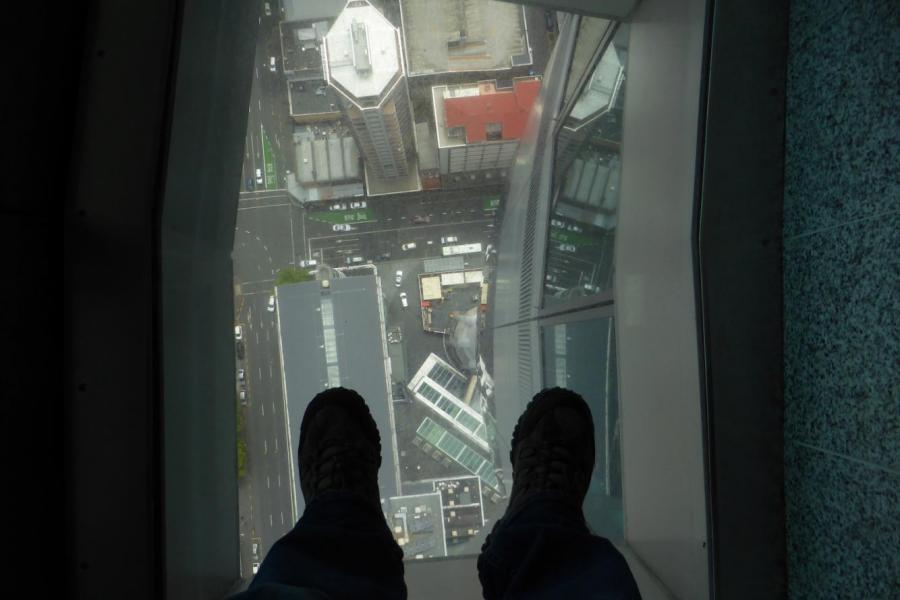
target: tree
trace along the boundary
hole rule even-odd
[[[287,284],[304,282],[313,280],[315,278],[307,272],[293,267],[287,267],[280,269],[276,277],[276,286]]]

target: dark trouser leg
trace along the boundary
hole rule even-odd
[[[402,551],[393,538],[382,514],[378,509],[345,492],[332,492],[323,495],[309,505],[295,527],[272,546],[248,589],[246,597],[252,598],[268,584],[278,584],[320,591],[333,599],[406,599],[407,591],[403,576]]]
[[[560,598],[639,599],[640,595],[632,575],[622,555],[608,540],[591,534],[586,526],[581,509],[563,501],[554,492],[542,492],[525,501],[512,513],[508,512],[495,525],[482,548],[478,561],[478,572],[485,599],[490,600],[505,598],[554,599]]]

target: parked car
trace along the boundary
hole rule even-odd
[[[329,205],[329,210],[332,211],[336,211],[345,210],[347,209],[347,205],[343,203],[334,203],[336,204]]]
[[[417,224],[425,224],[430,223],[431,219],[429,216],[416,215],[412,217],[412,223]]]
[[[401,250],[406,251],[411,250],[416,248],[416,243],[412,242],[410,243],[406,243],[401,245]]]
[[[550,223],[552,228],[553,227],[559,228],[561,229],[565,229],[565,224],[563,221],[556,219],[551,219]]]
[[[242,405],[246,405],[248,400],[247,390],[241,389],[239,392],[239,399]]]
[[[332,228],[334,232],[348,232],[353,230],[352,226],[348,224],[333,224]]]
[[[241,325],[237,325],[234,329],[235,335],[235,339],[237,340],[241,340],[242,338],[242,327]]]
[[[264,5],[265,15],[267,16],[271,16],[271,12],[270,3],[265,1]]]
[[[252,562],[252,571],[254,575],[257,574],[260,565],[258,562],[254,562],[253,564]]]
[[[350,265],[355,264],[363,263],[364,262],[364,258],[360,256],[356,256],[352,257],[347,257],[346,260],[346,264]]]
[[[350,203],[350,208],[353,209],[363,209],[367,208],[367,204],[366,201],[356,201]]]
[[[566,226],[566,229],[571,232],[581,233],[584,230],[578,225],[574,224],[570,224]]]
[[[275,310],[275,299],[274,295],[270,295],[268,302],[267,307],[268,312],[274,312]]]
[[[302,260],[298,262],[300,268],[314,267],[318,265],[317,260],[313,259],[308,259],[310,260]]]
[[[245,356],[245,347],[243,342],[242,341],[238,341],[236,347],[236,353],[237,357],[239,360],[243,360]]]
[[[253,178],[249,176],[246,180],[246,190],[249,191],[253,191],[254,189],[254,185]]]
[[[456,236],[443,236],[445,237],[441,237],[441,243],[444,244],[448,244],[457,243],[458,241],[458,237]]]
[[[258,168],[255,171],[256,182],[258,185],[262,185],[263,181],[262,170]]]
[[[238,375],[238,380],[242,382],[245,380],[245,371],[243,368],[239,369],[238,368],[237,377]]]
[[[270,57],[269,70],[272,72],[276,72],[276,60],[274,56]]]
[[[408,300],[407,293],[405,292],[401,292],[400,297],[401,303],[404,308],[409,306],[408,305]]]
[[[390,252],[386,252],[379,255],[379,259],[384,261],[392,259],[391,258],[391,254]]]
[[[573,253],[576,252],[576,247],[572,244],[560,244],[559,246],[559,250],[565,252]]]
[[[395,274],[394,282],[396,287],[400,287],[400,286],[402,282],[403,275],[403,271],[401,270],[397,270]]]

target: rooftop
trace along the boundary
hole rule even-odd
[[[379,471],[379,485],[382,498],[388,498],[398,493],[396,446],[393,435],[389,389],[380,284],[374,275],[328,279],[329,287],[325,288],[321,280],[276,287],[278,323],[289,433],[289,447],[283,450],[291,459],[291,472],[294,483],[296,518],[302,513],[304,505],[293,461],[296,454],[301,420],[307,406],[315,395],[326,388],[341,386],[354,389],[364,397],[381,432],[384,460]]]
[[[280,0],[284,8],[285,21],[291,22],[295,21],[310,20],[328,18],[334,18],[339,14],[346,4],[346,0]]]
[[[308,79],[312,78],[323,79],[320,45],[329,28],[330,21],[325,20],[317,21],[291,22],[280,22],[280,28],[284,73],[295,78]]]
[[[496,82],[491,81],[455,86],[435,86],[432,91],[439,147],[443,147],[488,141],[515,140],[521,137],[533,105],[541,86],[541,80],[535,76],[513,80],[512,88],[497,88]]]
[[[331,84],[340,89],[352,100],[380,96],[398,76],[403,74],[399,31],[375,8],[365,0],[351,0],[337,18],[325,37],[324,50],[324,61],[326,68],[326,77]]]
[[[490,0],[475,2],[464,0],[399,0],[410,76],[449,72],[502,70],[515,66],[531,64],[527,29],[525,25],[524,8],[515,4]]]

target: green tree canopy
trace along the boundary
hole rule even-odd
[[[292,267],[285,267],[278,271],[276,278],[276,286],[287,284],[304,282],[313,280],[314,276],[303,270]]]

